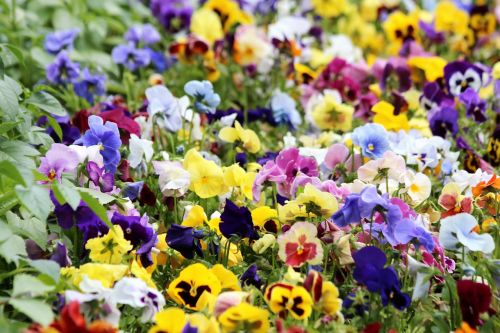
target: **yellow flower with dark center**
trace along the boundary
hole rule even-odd
[[[90,250],[89,258],[94,262],[110,264],[118,264],[122,262],[123,255],[132,250],[132,246],[130,242],[124,238],[123,231],[119,225],[115,225],[105,236],[93,238],[88,240],[85,246],[86,250]]]
[[[352,126],[352,117],[354,110],[352,106],[336,101],[334,97],[327,94],[314,108],[312,112],[312,117],[315,125],[322,130],[338,130],[346,132],[350,130]]]
[[[307,184],[305,187],[303,192],[299,194],[295,200],[294,200],[297,204],[305,206],[306,212],[315,216],[329,217],[338,210],[338,204],[337,200],[333,195],[328,192],[324,192],[318,189],[311,184]]]
[[[251,15],[241,10],[237,2],[230,0],[210,0],[205,3],[204,8],[210,9],[218,14],[223,26],[225,32],[228,32],[234,25],[239,24],[251,24],[253,20]]]
[[[409,125],[407,116],[404,112],[397,115],[393,114],[395,109],[393,105],[385,101],[380,101],[372,107],[372,111],[376,114],[373,118],[373,122],[379,124],[383,125],[387,130],[392,130],[397,131],[401,129],[408,131],[409,129]]]
[[[201,263],[197,263],[189,266],[180,272],[179,276],[171,282],[168,288],[168,295],[177,303],[193,310],[200,311],[209,305],[221,291],[221,283],[215,274]]]
[[[346,8],[346,0],[311,0],[311,4],[314,10],[314,13],[322,17],[329,18],[336,17],[343,13]]]
[[[405,41],[412,40],[416,40],[419,28],[418,23],[418,17],[410,14],[408,15],[400,11],[396,11],[390,15],[383,24],[383,28],[388,39],[388,40],[392,42],[394,47],[395,47],[394,51],[398,52],[400,47]]]
[[[311,296],[304,287],[281,283],[276,283],[267,287],[265,294],[265,298],[271,310],[272,311],[277,314],[284,313],[290,313],[293,318],[301,320],[308,318],[312,311],[313,301]]]
[[[218,333],[219,331],[217,323],[214,318],[208,318],[201,313],[186,314],[182,309],[173,307],[162,310],[155,315],[155,325],[149,329],[149,333],[182,333],[188,323],[191,328],[196,328],[198,333]]]
[[[425,76],[425,80],[432,82],[444,76],[444,68],[447,64],[446,60],[440,57],[430,57],[416,56],[418,57],[413,57],[408,60],[407,63],[410,68],[414,68],[423,71]],[[414,81],[418,81],[418,75],[413,75],[412,77]]]
[[[255,227],[264,230],[275,233],[277,233],[280,225],[278,219],[278,215],[276,210],[271,208],[267,206],[262,206],[256,208],[251,211],[252,219]]]
[[[268,311],[244,302],[239,304],[231,307],[222,313],[218,319],[223,332],[238,332],[265,333],[269,331],[270,327],[269,321],[268,319],[269,315]]]
[[[260,140],[256,133],[252,130],[243,128],[238,121],[235,121],[234,127],[226,127],[221,129],[219,133],[219,138],[226,142],[233,143],[237,142],[241,143],[241,147],[251,153],[257,153],[261,147]]]
[[[226,189],[224,182],[222,169],[213,161],[206,160],[193,148],[186,153],[183,163],[184,168],[190,173],[191,180],[190,189],[196,193],[201,198],[209,198],[224,193]]]

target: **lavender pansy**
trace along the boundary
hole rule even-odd
[[[112,51],[112,59],[116,64],[120,64],[124,66],[128,69],[132,71],[148,66],[151,60],[150,54],[147,50],[143,49],[139,49],[133,44],[123,44],[115,47]]]
[[[145,92],[148,103],[147,111],[152,120],[157,122],[159,126],[166,129],[171,132],[179,131],[182,125],[181,108],[178,99],[174,97],[170,91],[164,86],[158,85],[148,88]]]
[[[214,92],[212,83],[208,81],[198,81],[194,80],[186,83],[184,87],[184,91],[196,100],[194,105],[196,110],[201,113],[214,113],[221,100],[219,95]]]
[[[149,45],[154,44],[160,41],[161,37],[158,31],[150,24],[145,24],[143,25],[137,25],[133,26],[126,32],[124,37],[127,41],[136,45]]]
[[[71,50],[73,46],[73,42],[78,35],[80,31],[79,29],[70,29],[66,30],[56,31],[55,32],[47,34],[44,41],[44,47],[47,52],[53,55],[57,54],[63,50]]]
[[[487,104],[485,100],[481,99],[474,89],[468,87],[464,92],[459,95],[459,100],[466,108],[466,113],[467,117],[474,119],[477,123],[481,123],[487,120],[486,112]]]
[[[378,124],[370,123],[355,129],[352,134],[352,140],[354,144],[359,145],[364,155],[373,158],[378,158],[382,157],[383,153],[389,149],[389,145],[388,136],[387,132],[384,127]]]
[[[472,251],[479,251],[487,254],[492,253],[495,248],[495,243],[491,235],[487,233],[481,234],[476,233],[474,230],[478,223],[475,217],[467,213],[461,213],[447,217],[441,220],[441,227],[439,231],[439,243],[445,248],[449,250],[458,250],[459,244]]]
[[[47,176],[50,181],[56,179],[60,181],[64,172],[70,173],[75,171],[79,163],[79,159],[77,154],[70,148],[62,144],[54,143],[44,157],[41,158],[41,163],[37,171],[39,171]]]
[[[80,73],[80,65],[77,63],[71,61],[66,51],[61,51],[56,57],[53,62],[49,64],[46,68],[46,75],[48,80],[52,83],[63,84],[76,82],[79,77]]]
[[[276,91],[272,96],[270,102],[270,108],[272,111],[274,121],[278,124],[285,124],[291,128],[296,129],[302,122],[300,115],[296,108],[296,104],[294,100],[287,94],[280,91]]]
[[[91,74],[88,68],[85,68],[82,73],[82,77],[79,81],[74,84],[74,90],[77,95],[86,99],[90,104],[94,104],[94,98],[97,96],[101,96],[105,94],[106,89],[105,84],[106,80],[106,76],[101,74]]]
[[[457,134],[458,130],[458,119],[459,115],[456,109],[452,107],[445,106],[431,116],[429,120],[431,130],[433,134],[441,137],[445,138],[447,133],[449,132],[453,135]]]

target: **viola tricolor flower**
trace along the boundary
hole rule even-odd
[[[321,263],[323,259],[323,248],[320,241],[317,237],[317,232],[316,228],[313,224],[305,222],[297,222],[283,234],[278,237],[279,250],[278,255],[286,264],[295,267],[299,267],[306,263],[313,265]]]

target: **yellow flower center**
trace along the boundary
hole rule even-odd
[[[48,175],[48,177],[51,181],[52,180],[56,177],[56,173],[54,169],[51,169]]]
[[[372,151],[375,149],[374,145],[370,143],[369,145],[368,143],[368,148],[371,152]]]
[[[410,186],[410,190],[413,192],[418,192],[419,190],[419,186],[415,184],[413,184]]]

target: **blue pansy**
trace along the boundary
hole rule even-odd
[[[101,146],[101,154],[103,158],[106,171],[114,173],[120,161],[120,154],[119,150],[122,144],[119,131],[116,123],[110,122],[109,121],[103,124],[103,118],[93,115],[91,115],[88,120],[89,128],[82,137],[75,142],[75,144],[82,144],[87,147],[97,145]]]
[[[106,89],[105,84],[106,80],[106,76],[101,74],[91,74],[88,68],[84,68],[82,75],[83,76],[74,86],[74,90],[77,95],[82,97],[86,99],[90,104],[94,104],[94,97],[104,95]]]
[[[150,53],[144,49],[138,49],[134,44],[130,43],[131,44],[124,44],[116,46],[112,51],[112,58],[115,63],[120,64],[124,66],[128,69],[132,71],[148,66],[151,61]]]
[[[61,51],[56,57],[53,62],[48,65],[46,69],[46,75],[48,80],[53,83],[63,84],[68,83],[72,83],[76,81],[79,77],[80,73],[80,65],[77,63],[71,61],[66,51]]]
[[[217,107],[221,101],[220,96],[214,92],[213,87],[211,82],[207,81],[198,81],[194,80],[186,83],[184,87],[184,91],[190,96],[195,98],[195,102],[194,106],[197,111],[203,113],[214,113]]]
[[[362,149],[362,153],[366,156],[373,158],[380,158],[389,148],[388,134],[384,127],[378,124],[370,123],[355,129],[352,134],[352,139],[353,143],[357,145]]]
[[[271,108],[274,121],[278,124],[285,124],[289,126],[293,129],[296,129],[302,122],[300,115],[296,107],[296,103],[288,94],[278,91],[272,97],[270,103],[270,108]]]
[[[71,50],[73,46],[73,42],[79,33],[80,29],[69,29],[67,30],[62,30],[47,34],[44,41],[44,47],[47,52],[53,55],[57,54],[64,49],[65,50]]]

